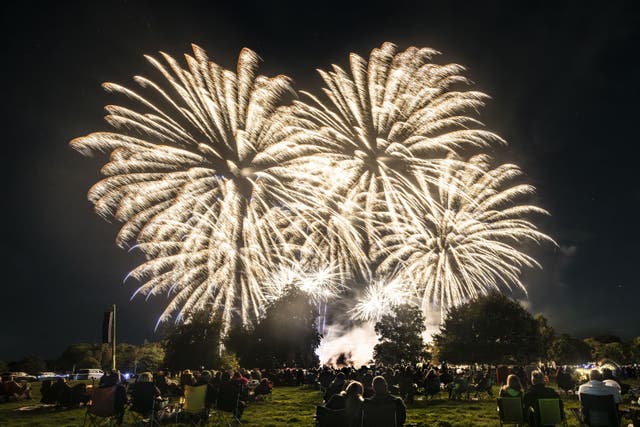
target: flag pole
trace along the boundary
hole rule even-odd
[[[112,341],[112,371],[115,372],[116,370],[116,306],[114,303],[112,307],[113,313],[113,320]]]

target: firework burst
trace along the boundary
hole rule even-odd
[[[318,234],[330,242],[324,248],[331,248],[328,258],[340,265],[346,265],[344,254],[348,254],[351,266],[365,277],[369,277],[369,250],[381,247],[379,230],[382,219],[395,223],[415,210],[415,194],[421,192],[415,176],[436,176],[443,160],[451,153],[461,149],[484,147],[503,140],[496,135],[481,128],[482,124],[468,114],[482,106],[487,96],[480,92],[453,90],[454,85],[469,83],[461,74],[463,67],[455,64],[437,65],[430,61],[437,52],[431,49],[412,47],[400,53],[392,43],[386,43],[373,50],[368,61],[355,54],[350,55],[350,73],[335,65],[332,71],[319,71],[326,86],[323,90],[329,102],[324,102],[310,93],[305,93],[311,102],[296,102],[294,110],[306,138],[311,138],[321,149],[320,155],[329,166],[327,181],[331,182],[332,205],[318,228]]]
[[[443,168],[438,177],[437,185],[432,185],[422,180],[421,187],[432,190],[423,192],[420,198],[422,208],[409,217],[402,230],[385,236],[385,251],[379,254],[383,259],[377,273],[384,274],[392,268],[400,270],[402,279],[413,286],[415,293],[420,297],[422,309],[426,312],[431,304],[438,304],[442,310],[492,290],[510,289],[514,286],[527,292],[519,277],[523,268],[539,266],[534,259],[522,251],[523,243],[530,242],[553,241],[543,233],[527,218],[533,215],[547,215],[546,211],[533,205],[521,204],[520,201],[530,196],[535,191],[531,185],[512,183],[523,175],[516,165],[504,164],[492,169],[490,157],[480,154],[471,158],[463,167],[459,161],[452,160],[448,168]]]
[[[194,45],[193,56],[185,55],[188,68],[182,68],[174,58],[162,53],[165,63],[151,57],[146,58],[164,78],[164,85],[138,75],[134,80],[148,92],[147,97],[117,84],[108,83],[103,86],[109,91],[121,93],[137,103],[144,112],[119,106],[107,106],[107,121],[121,132],[94,133],[71,142],[72,147],[84,154],[104,151],[111,152],[110,161],[101,170],[106,177],[90,190],[89,196],[99,215],[125,222],[116,240],[122,246],[134,244],[147,255],[148,260],[129,274],[143,283],[137,291],[145,294],[169,293],[171,300],[159,321],[204,308],[222,313],[225,324],[229,324],[235,311],[245,323],[258,316],[265,298],[261,283],[280,263],[291,258],[289,237],[283,230],[294,214],[299,218],[310,214],[315,198],[311,198],[312,171],[303,159],[313,153],[313,147],[289,139],[290,116],[281,105],[286,94],[291,91],[289,79],[283,76],[268,78],[257,74],[258,56],[246,48],[240,54],[236,73],[226,70],[209,60],[203,50]]]

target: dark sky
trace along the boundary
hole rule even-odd
[[[544,247],[535,251],[545,269],[526,273],[525,280],[529,290],[528,306],[533,313],[544,313],[558,330],[583,335],[607,332],[627,337],[640,334],[640,288],[638,284],[638,209],[640,205],[638,158],[640,14],[635,2],[506,2],[393,1],[352,5],[345,1],[330,3],[235,2],[226,6],[208,2],[173,2],[176,6],[162,7],[149,2],[85,2],[77,7],[56,2],[46,6],[23,0],[2,11],[2,103],[4,108],[2,140],[4,196],[1,213],[4,226],[0,358],[9,359],[32,353],[54,358],[70,343],[100,340],[101,311],[114,302],[119,306],[119,338],[132,343],[155,338],[153,328],[165,298],[128,300],[136,285],[121,281],[140,259],[114,246],[118,226],[99,219],[86,199],[87,189],[99,179],[100,159],[85,159],[68,147],[69,139],[106,128],[103,106],[121,99],[103,92],[100,85],[104,80],[130,84],[133,74],[150,74],[151,69],[141,55],[162,50],[177,56],[189,50],[191,41],[203,46],[215,61],[232,68],[241,47],[250,47],[263,57],[263,74],[285,73],[295,80],[297,89],[319,90],[320,82],[313,69],[335,63],[345,65],[350,51],[365,55],[382,42],[433,47],[444,53],[436,61],[464,63],[476,87],[494,98],[480,116],[490,129],[505,137],[511,145],[500,157],[520,164],[539,191],[535,201],[553,214],[541,222],[542,228],[556,239],[561,248]]]

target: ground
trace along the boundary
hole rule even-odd
[[[292,387],[280,387],[274,390],[272,401],[253,403],[247,409],[243,417],[243,426],[280,427],[313,427],[313,416],[316,405],[320,404],[322,399],[319,391]],[[422,399],[409,406],[407,423],[422,427],[469,426],[494,426],[498,425],[495,399],[486,395],[479,400],[463,401],[448,401],[442,392],[440,398],[428,401]],[[84,409],[57,411],[49,410],[19,411],[18,408],[36,404],[40,400],[39,383],[33,383],[34,398],[32,402],[0,403],[0,426],[19,427],[78,426],[83,424]],[[575,408],[579,405],[575,396],[563,397],[565,408]],[[566,409],[569,427],[579,425],[574,416]],[[625,427],[629,422],[622,422]]]

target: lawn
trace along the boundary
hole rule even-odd
[[[271,402],[252,403],[243,414],[243,426],[282,427],[309,427],[313,425],[312,417],[316,406],[321,403],[321,395],[319,391],[292,387],[275,388]],[[422,427],[435,426],[498,426],[495,400],[486,396],[480,400],[462,401],[449,401],[443,392],[441,398],[428,401],[421,399],[409,407],[407,423]],[[33,384],[34,398],[32,402],[16,402],[0,404],[0,426],[15,427],[75,426],[82,425],[85,409],[67,410],[50,410],[19,411],[18,408],[36,404],[40,398],[38,382]],[[577,397],[570,396],[564,399],[566,408],[574,408],[578,406]],[[577,422],[567,409],[567,416],[570,426],[578,426]],[[625,426],[629,423],[625,420],[621,425]]]

